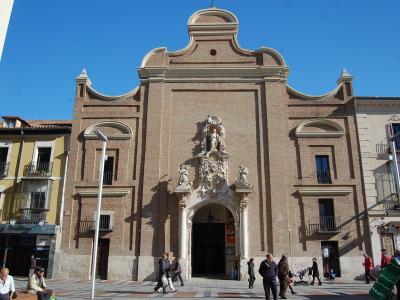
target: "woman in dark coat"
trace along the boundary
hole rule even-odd
[[[315,278],[317,278],[320,286],[322,284],[320,279],[318,266],[317,262],[317,258],[314,257],[312,260],[313,261],[311,269],[312,271],[313,279],[311,283],[311,285],[314,285]]]
[[[281,259],[278,264],[278,277],[280,286],[280,290],[279,294],[282,299],[287,299],[286,296],[286,294],[288,279],[289,272],[288,259],[284,254],[281,258]]]
[[[254,288],[255,275],[254,268],[254,260],[255,259],[251,258],[250,259],[247,263],[248,267],[248,271],[249,279],[248,278],[249,284],[249,288]]]

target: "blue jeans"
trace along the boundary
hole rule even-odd
[[[9,294],[0,294],[0,300],[9,300],[10,298],[9,299]]]

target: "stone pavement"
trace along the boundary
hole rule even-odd
[[[115,299],[121,300],[126,299],[162,298],[197,299],[265,299],[261,281],[256,282],[254,289],[248,289],[246,281],[219,280],[200,278],[193,278],[185,283],[183,288],[176,282],[177,293],[162,294],[154,293],[155,282],[121,281],[99,280],[96,284],[96,299],[108,300]],[[367,294],[371,286],[359,281],[345,282],[340,280],[333,282],[323,282],[323,286],[296,286],[295,289],[299,294],[293,296],[288,293],[288,299],[299,300],[307,299],[314,300],[330,299],[334,300],[363,299],[373,299]],[[47,280],[48,287],[56,291],[57,295],[57,299],[63,300],[72,299],[89,299],[91,286],[90,280]],[[26,278],[15,278],[17,289],[24,289],[26,285]]]

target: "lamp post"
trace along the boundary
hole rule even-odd
[[[99,236],[100,214],[101,210],[102,190],[103,185],[104,167],[106,150],[106,146],[108,139],[97,127],[94,132],[98,138],[102,141],[102,152],[99,173],[99,186],[97,206],[95,225],[95,234],[93,246],[92,257],[92,273],[91,278],[92,282],[91,293],[91,299],[94,299],[95,291],[95,287],[97,255],[98,241]]]

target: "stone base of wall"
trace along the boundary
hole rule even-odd
[[[90,279],[91,269],[91,263],[92,257],[89,255],[69,255],[58,251],[55,256],[55,262],[58,262],[59,267],[53,269],[53,278],[62,279]],[[107,279],[120,281],[121,280],[137,280],[137,261],[136,257],[130,256],[109,256],[108,266]]]
[[[157,281],[158,263],[159,257],[147,256],[139,256],[138,258],[131,256],[110,256],[108,266],[108,280],[132,280]],[[55,257],[55,262],[59,262],[59,268],[53,268],[53,278],[62,279],[90,279],[90,274],[91,256],[87,255],[70,255],[60,252],[56,252]],[[363,277],[364,271],[362,263],[365,259],[361,256],[345,256],[340,258],[341,275],[341,279],[350,280]],[[289,259],[289,266],[293,273],[297,273],[300,270],[312,266],[312,257],[294,257]],[[186,280],[191,277],[191,273],[189,259],[181,259],[182,271],[182,277]],[[240,280],[244,281],[248,279],[247,270],[247,265],[248,259],[244,259],[240,261]],[[257,280],[261,280],[261,276],[258,273],[258,268],[265,257],[253,257],[254,259],[256,276]],[[318,257],[318,261],[321,277],[323,277],[323,273],[322,258]],[[275,262],[278,263],[280,257],[274,257]]]

